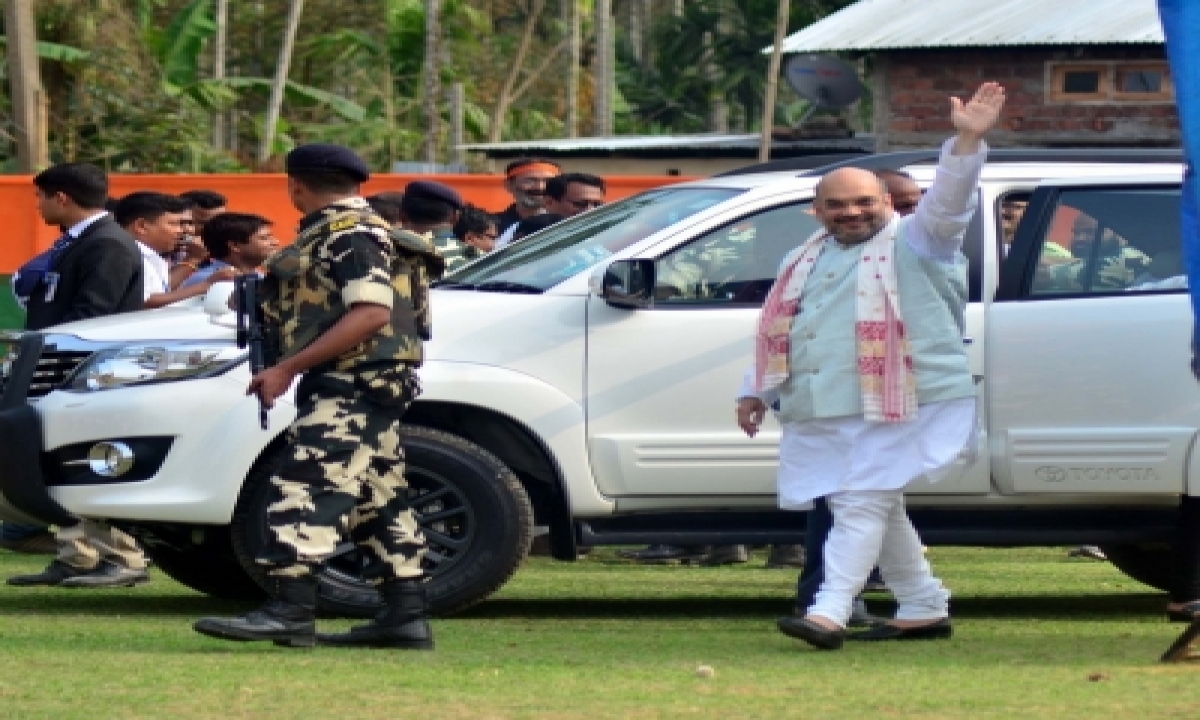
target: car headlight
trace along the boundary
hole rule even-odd
[[[246,359],[246,351],[231,344],[157,343],[110,348],[96,352],[73,371],[64,384],[65,389],[73,391],[96,391],[136,385],[202,378],[221,374]]]

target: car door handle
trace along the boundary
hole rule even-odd
[[[963,337],[962,341],[964,345],[970,345],[974,343],[974,339],[971,337]]]

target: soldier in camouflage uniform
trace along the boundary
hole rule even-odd
[[[480,255],[479,251],[461,242],[454,234],[453,227],[459,220],[464,204],[459,192],[441,182],[421,180],[412,182],[406,187],[400,207],[400,225],[408,231],[428,237],[445,263],[445,273],[450,273]]]
[[[302,374],[297,391],[298,417],[287,431],[288,446],[281,466],[272,478],[267,518],[271,539],[258,559],[278,581],[275,600],[239,618],[204,618],[194,625],[199,633],[230,640],[270,640],[289,647],[321,644],[431,649],[434,641],[427,620],[422,566],[426,543],[406,496],[399,419],[420,390],[414,370],[422,361],[422,341],[429,337],[428,283],[442,273],[442,263],[428,239],[390,226],[358,195],[358,185],[369,177],[365,164],[349,150],[328,144],[297,147],[288,157],[289,192],[296,207],[306,213],[294,244],[267,259],[261,308],[268,330],[276,339],[275,364],[254,377],[250,387],[269,406]],[[364,575],[379,588],[385,606],[374,622],[340,635],[316,635],[317,569],[345,538],[355,543],[364,559]]]
[[[434,232],[432,240],[440,256],[444,259],[446,266],[446,272],[450,273],[480,257],[484,254],[481,250],[464,242],[458,238],[452,230],[442,229]]]

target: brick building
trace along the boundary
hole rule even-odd
[[[861,0],[787,38],[785,53],[835,53],[866,59],[873,106],[873,130],[879,151],[934,146],[951,130],[947,105],[948,95],[966,96],[985,79],[1004,84],[1008,95],[1002,126],[989,139],[996,147],[1178,147],[1180,136],[1172,85],[1155,0],[991,0]]]

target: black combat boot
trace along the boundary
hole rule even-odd
[[[384,583],[380,588],[384,607],[370,624],[353,627],[348,633],[336,634],[318,634],[319,644],[333,646],[385,648],[430,650],[434,648],[433,634],[426,615],[426,588],[421,582],[410,580],[395,580]]]
[[[313,647],[316,643],[316,631],[315,618],[318,588],[316,578],[311,576],[300,578],[279,578],[276,598],[257,609],[237,618],[202,618],[193,625],[197,632],[216,638],[238,641],[273,641],[276,645],[294,647]]]

